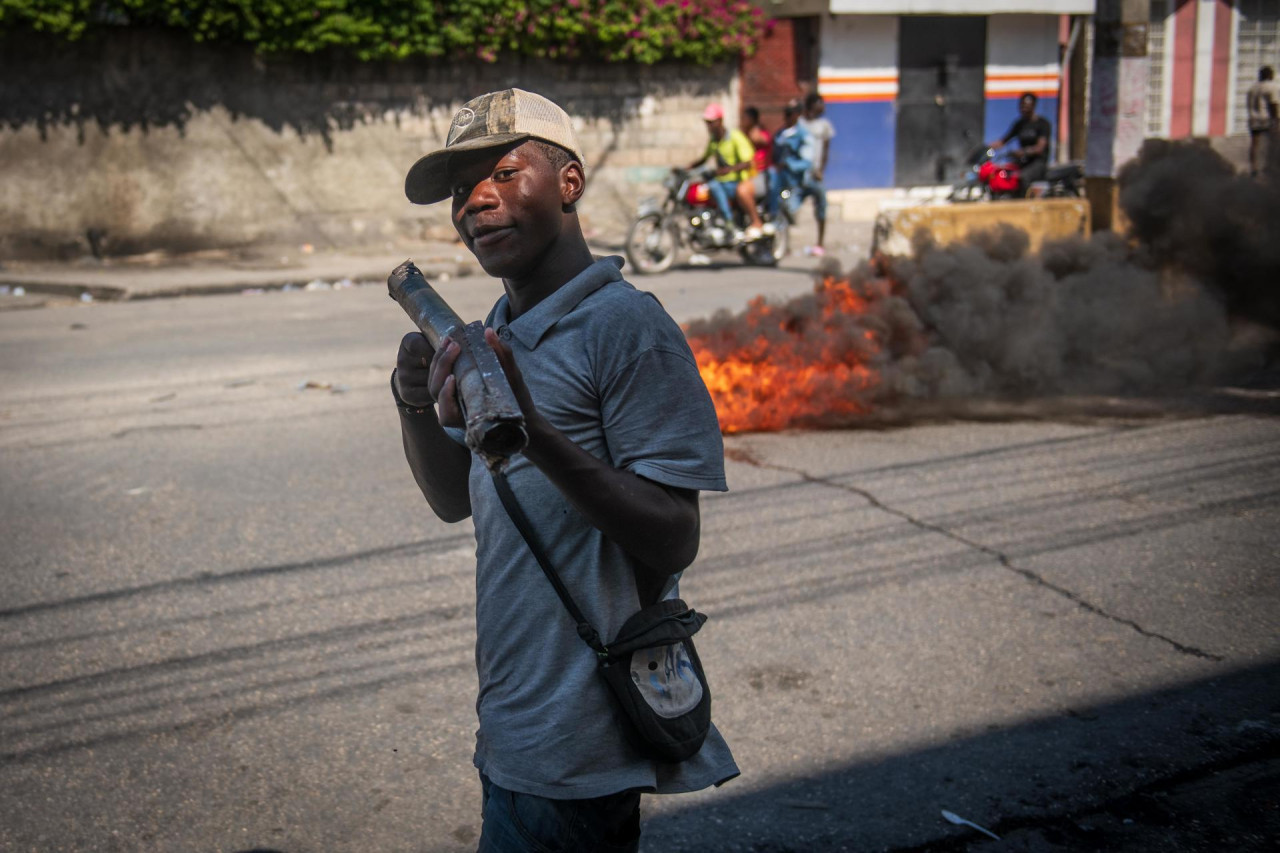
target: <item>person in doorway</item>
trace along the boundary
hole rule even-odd
[[[444,148],[417,160],[405,180],[407,198],[422,205],[450,199],[454,229],[488,275],[501,279],[504,291],[487,318],[485,334],[519,402],[529,440],[523,452],[510,459],[505,476],[571,594],[602,634],[611,637],[639,607],[677,594],[677,579],[699,549],[699,490],[725,490],[722,443],[713,404],[679,327],[652,296],[623,281],[621,257],[594,259],[583,237],[576,208],[586,186],[583,158],[568,114],[546,98],[514,88],[472,99],[454,115]],[[699,752],[682,763],[661,763],[644,758],[628,744],[591,651],[499,499],[484,462],[466,448],[453,368],[460,346],[446,338],[438,351],[417,331],[402,338],[391,383],[409,468],[434,514],[450,523],[473,517],[476,540],[476,652],[479,725],[474,759],[482,784],[481,853],[513,853],[530,850],[637,851],[641,792],[685,792],[721,784],[740,772],[714,725]]]
[[[730,201],[735,197],[749,220],[749,228],[734,235],[738,242],[758,240],[765,236],[765,229],[757,208],[752,180],[754,172],[755,149],[748,137],[739,129],[727,130],[724,123],[724,109],[718,104],[709,104],[703,114],[709,137],[708,145],[700,157],[687,167],[691,170],[710,160],[714,160],[714,179],[708,182],[708,189],[727,225],[732,228],[735,221]]]
[[[806,253],[818,256],[825,254],[824,244],[827,208],[827,196],[824,182],[825,170],[829,160],[831,142],[835,135],[835,128],[825,116],[825,100],[816,92],[810,92],[804,100],[805,110],[801,124],[814,141],[813,164],[807,175],[801,190],[801,204],[805,198],[813,198],[815,218],[817,223],[817,239],[814,245],[806,249]]]
[[[990,143],[988,147],[999,148],[1016,139],[1018,147],[1012,154],[1019,165],[1020,195],[1025,197],[1032,183],[1044,179],[1047,171],[1051,128],[1049,121],[1036,113],[1037,97],[1033,92],[1025,92],[1019,98],[1019,115],[1004,136]]]
[[[1259,69],[1257,81],[1248,90],[1246,100],[1250,141],[1249,159],[1251,175],[1257,176],[1275,154],[1273,150],[1280,126],[1278,115],[1280,108],[1280,87],[1276,82],[1274,69],[1268,65]]]
[[[788,103],[784,109],[784,126],[774,135],[774,160],[769,209],[771,214],[776,214],[783,204],[781,196],[784,191],[791,189],[792,193],[787,203],[790,213],[794,214],[801,205],[801,189],[813,166],[814,149],[813,138],[800,122],[803,111],[803,103],[797,99]]]

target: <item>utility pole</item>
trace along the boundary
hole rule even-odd
[[[1148,53],[1149,0],[1098,0],[1094,20],[1094,48],[1090,82],[1090,110],[1085,160],[1086,184],[1094,230],[1115,229],[1118,225],[1116,176],[1120,167],[1137,154],[1145,136],[1149,60]]]

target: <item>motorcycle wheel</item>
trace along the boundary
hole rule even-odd
[[[658,213],[652,213],[636,220],[629,230],[624,249],[629,264],[638,272],[644,274],[655,274],[663,272],[670,268],[674,261],[677,253],[678,243],[674,228]]]
[[[744,261],[749,264],[761,266],[776,266],[789,251],[789,227],[785,217],[779,217],[774,220],[776,228],[775,235],[741,246],[739,251]]]

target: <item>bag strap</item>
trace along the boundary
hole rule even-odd
[[[565,586],[543,550],[538,543],[531,524],[519,504],[503,472],[494,469],[491,474],[496,489],[504,508],[537,561],[540,567],[576,624],[578,636],[601,658],[607,658],[609,653],[596,630],[587,619]]]

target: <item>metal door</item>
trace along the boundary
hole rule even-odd
[[[982,142],[985,105],[984,84],[986,48],[986,18],[982,16],[904,16],[900,18],[899,85],[896,107],[895,184],[901,186],[948,184],[958,180],[966,166],[965,156]]]

